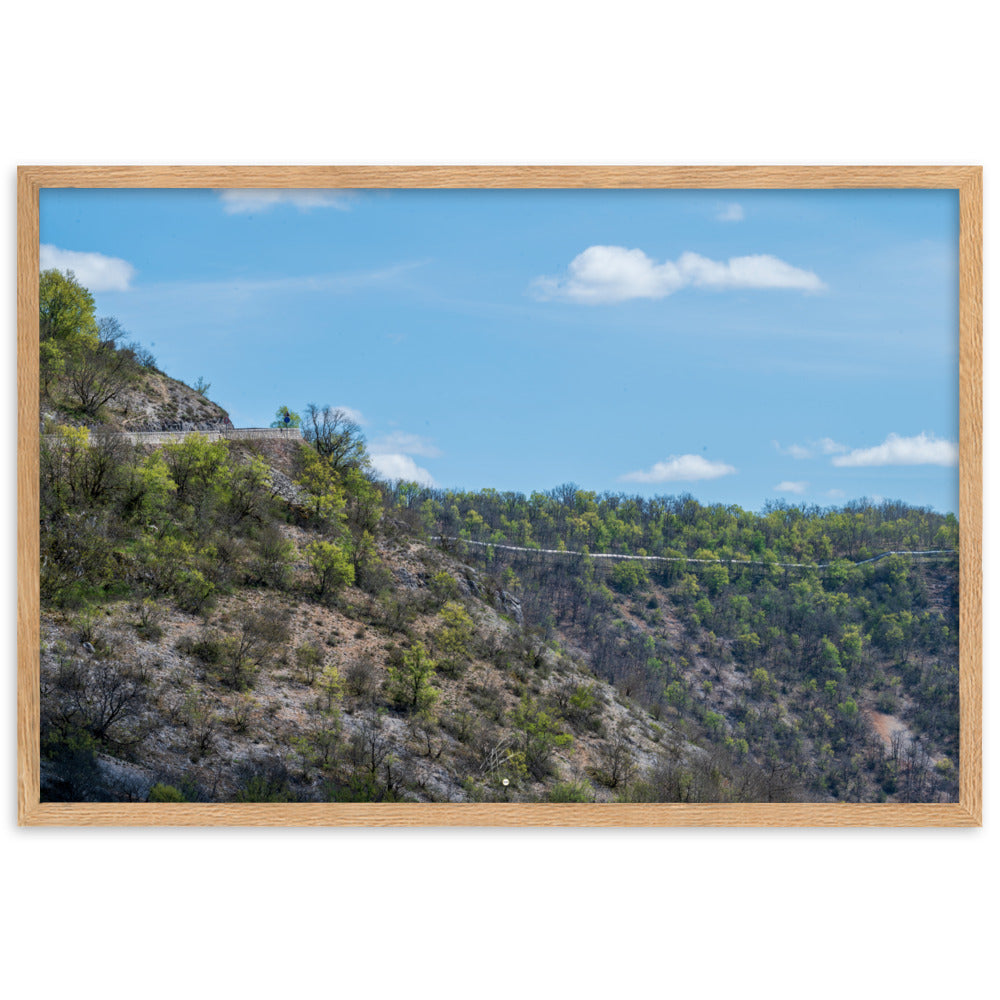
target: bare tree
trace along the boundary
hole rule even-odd
[[[104,317],[99,322],[99,339],[96,345],[84,344],[74,351],[67,369],[67,381],[75,403],[86,416],[95,416],[101,407],[112,400],[135,379],[139,366],[134,351],[128,347],[119,348],[118,343],[126,334],[114,317]]]
[[[329,461],[331,468],[337,472],[353,466],[359,467],[367,464],[367,455],[363,436],[359,425],[346,410],[325,405],[321,408],[311,402],[306,408],[304,436],[307,441],[312,443],[318,453]]]
[[[62,662],[58,685],[66,694],[46,709],[62,728],[78,727],[91,735],[98,743],[117,750],[139,744],[147,734],[143,719],[148,703],[148,682],[141,669],[135,663],[118,663],[107,660],[73,660]]]
[[[627,787],[635,776],[637,768],[627,727],[619,721],[608,739],[601,748],[600,755],[603,779],[609,788]]]
[[[389,734],[384,726],[384,711],[369,708],[361,716],[360,725],[353,735],[351,742],[351,751],[352,761],[357,767],[366,769],[372,782],[377,782],[380,770],[384,766],[388,769],[392,759],[392,744]]]

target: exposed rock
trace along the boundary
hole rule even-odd
[[[471,567],[466,566],[462,568],[464,575],[457,578],[460,589],[467,596],[474,597],[489,604],[501,613],[510,616],[519,625],[523,625],[524,617],[520,600],[505,590],[494,590],[483,581],[477,571]]]
[[[423,584],[422,578],[405,567],[398,567],[393,571],[397,582],[409,589],[414,590],[419,589]]]
[[[519,626],[523,625],[524,619],[522,607],[520,600],[513,595],[506,591],[501,591],[499,596],[501,605],[505,613],[509,614]]]
[[[289,477],[272,466],[270,470],[271,483],[273,492],[280,498],[293,505],[302,505],[305,501],[306,495],[302,488]]]

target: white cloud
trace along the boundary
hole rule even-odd
[[[832,458],[832,464],[841,467],[864,467],[898,465],[928,465],[953,466],[958,464],[958,444],[924,433],[911,437],[903,437],[891,432],[882,444],[870,448],[856,449],[846,454]]]
[[[675,261],[654,262],[641,249],[596,245],[586,249],[570,262],[567,275],[560,277],[543,276],[533,282],[532,287],[537,297],[587,304],[601,304],[640,299],[661,299],[687,286],[717,290],[734,289],[797,289],[807,291],[818,291],[826,287],[816,274],[795,267],[771,255],[754,255],[731,258],[725,262],[718,262],[691,252],[685,252]]]
[[[418,466],[410,456],[402,454],[376,454],[371,456],[372,465],[380,477],[390,481],[403,480],[416,482],[421,485],[432,487],[437,485],[435,481],[428,470]]]
[[[821,439],[814,443],[823,455],[839,454],[848,451],[848,446],[837,442],[828,437]]]
[[[789,456],[795,459],[804,459],[811,458],[813,453],[808,447],[794,444],[783,448],[777,441],[772,441],[773,445],[779,453]]]
[[[692,252],[686,252],[677,260],[682,273],[694,286],[718,289],[798,289],[808,291],[819,291],[826,287],[816,274],[795,267],[771,255],[761,254],[730,258],[727,263],[716,262]]]
[[[836,488],[832,488],[827,491],[826,495],[831,498],[836,499],[842,498],[846,495],[844,490]]]
[[[776,440],[772,442],[775,448],[782,454],[799,460],[813,458],[817,452],[824,455],[838,454],[848,451],[848,447],[827,437],[810,442],[806,445],[793,444],[786,447],[781,446]]]
[[[720,204],[717,209],[716,220],[722,222],[736,222],[743,221],[744,217],[744,208],[738,203],[728,203]]]
[[[437,486],[436,482],[428,470],[417,465],[412,456],[419,456],[432,458],[441,456],[441,451],[428,438],[402,431],[395,431],[373,441],[368,445],[373,467],[382,478],[392,481],[399,480],[413,481],[425,486]]]
[[[641,470],[629,473],[619,477],[621,481],[645,483],[653,483],[679,481],[691,481],[713,479],[730,474],[734,474],[737,470],[732,466],[722,462],[713,462],[699,455],[688,454],[679,456],[671,456],[665,461],[656,463],[648,470]]]
[[[615,302],[638,298],[660,299],[680,289],[684,283],[677,265],[670,261],[657,265],[642,250],[611,246],[591,246],[571,261],[566,278],[540,277],[534,284],[537,294],[544,299],[552,298],[591,304]]]
[[[809,484],[805,481],[782,481],[773,487],[774,491],[780,493],[787,493],[802,494],[806,492]]]
[[[361,427],[366,426],[366,421],[362,413],[358,410],[348,406],[341,405],[331,407],[331,410],[339,411],[349,420]]]
[[[421,436],[400,431],[396,431],[371,442],[369,448],[371,452],[383,454],[396,452],[404,454],[426,457],[440,457],[442,453],[430,440]]]
[[[81,252],[62,249],[50,244],[42,244],[40,248],[39,261],[41,270],[56,269],[62,271],[70,270],[74,272],[77,281],[91,292],[120,291],[128,290],[131,280],[135,273],[135,268],[124,259],[107,256],[96,252]]]
[[[335,189],[226,189],[219,192],[224,211],[228,214],[259,213],[267,211],[280,204],[291,205],[303,213],[315,209],[330,208],[345,211],[351,207],[351,203],[357,196],[356,191]]]

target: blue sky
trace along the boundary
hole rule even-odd
[[[509,191],[276,192],[44,190],[40,199],[42,266],[70,267],[94,293],[100,315],[113,315],[156,356],[161,369],[192,384],[201,375],[238,426],[267,426],[282,403],[300,412],[307,402],[347,407],[357,414],[380,471],[445,487],[531,491],[573,481],[586,490],[693,496],[758,509],[769,499],[828,505],[867,495],[957,511],[958,392],[957,194],[944,191]]]

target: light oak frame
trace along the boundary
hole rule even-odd
[[[114,826],[745,826],[968,827],[982,824],[982,168],[977,166],[300,166],[23,166],[18,169],[17,304],[18,470],[17,740],[18,744],[18,820],[21,825]],[[214,804],[40,803],[40,684],[38,338],[39,190],[61,188],[453,188],[768,189],[937,188],[958,190],[960,213],[959,348],[960,427],[959,502],[960,800],[951,804]]]

